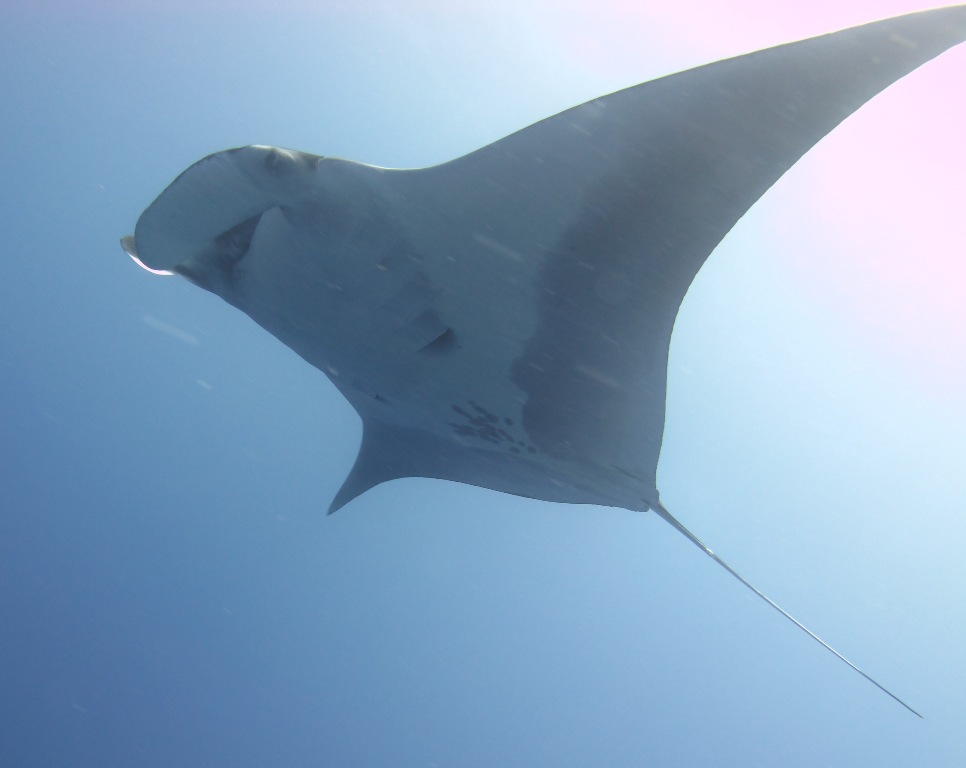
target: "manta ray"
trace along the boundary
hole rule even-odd
[[[381,482],[407,477],[440,478],[541,500],[653,511],[795,624],[910,711],[916,712],[748,583],[667,511],[658,494],[656,472],[663,438],[669,343],[679,307],[698,270],[730,229],[782,174],[829,131],[881,90],[966,37],[966,4],[902,16],[717,62],[641,84],[566,110],[462,157],[425,169],[390,169],[258,144],[215,153],[190,166],[147,208],[121,246],[138,264],[155,273],[179,275],[237,307],[328,377],[363,419],[363,439],[355,465],[331,504],[330,513]]]

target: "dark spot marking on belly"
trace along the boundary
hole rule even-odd
[[[514,429],[514,420],[506,416],[502,417],[474,400],[467,400],[467,407],[457,404],[451,404],[452,411],[462,417],[460,421],[448,423],[456,435],[466,438],[473,438],[488,443],[498,445],[510,453],[519,454],[525,450],[534,455],[538,451]]]

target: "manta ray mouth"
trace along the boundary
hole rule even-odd
[[[143,269],[155,275],[172,276],[177,273],[167,270],[153,268],[144,263],[138,255],[136,248],[135,240],[133,235],[128,235],[121,238],[120,243],[123,249],[131,258],[135,263]]]

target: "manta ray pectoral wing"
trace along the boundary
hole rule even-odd
[[[466,288],[492,297],[475,315],[496,333],[522,336],[509,375],[526,397],[522,423],[540,451],[567,461],[593,462],[637,475],[652,485],[663,433],[668,347],[676,313],[694,277],[717,244],[756,200],[817,141],[879,91],[966,37],[966,7],[959,6],[903,16],[710,64],[620,91],[555,115],[461,158],[433,168],[389,173],[384,181],[396,198],[412,201],[406,218],[438,237],[439,227],[422,227],[421,211],[435,211],[451,225],[446,245],[456,259],[501,264]],[[502,280],[508,273],[516,276],[515,285],[527,285],[536,320],[529,326],[498,297],[508,294]]]

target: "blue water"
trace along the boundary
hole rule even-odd
[[[777,187],[722,244],[684,304],[672,347],[666,443],[658,480],[667,506],[748,578],[926,716],[917,720],[794,629],[653,516],[532,501],[443,482],[406,479],[379,487],[329,519],[323,512],[355,458],[360,421],[322,376],[228,305],[176,278],[157,277],[135,267],[116,244],[158,192],[186,166],[212,151],[247,143],[273,144],[384,165],[421,165],[446,160],[586,98],[666,72],[656,38],[648,72],[602,73],[570,60],[564,72],[548,63],[538,30],[500,12],[313,11],[284,2],[277,7],[102,7],[79,13],[50,3],[12,10],[0,29],[0,94],[3,102],[0,345],[0,766],[784,766],[957,766],[966,764],[964,501],[966,497],[966,400],[929,395],[887,360],[872,356],[805,298],[772,257],[783,241],[769,222],[785,198]]]

